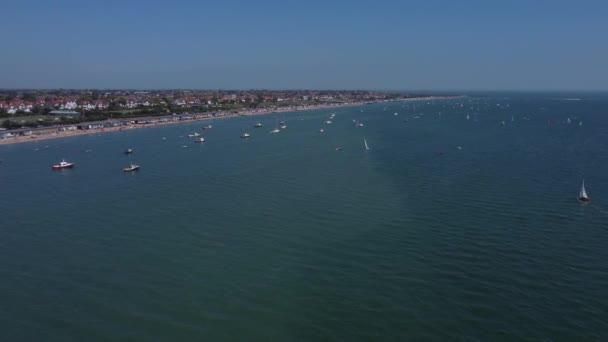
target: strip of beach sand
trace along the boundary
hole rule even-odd
[[[158,121],[163,118],[170,119],[174,116],[143,117],[115,120],[109,120],[104,122],[120,122],[125,124],[114,127],[106,127],[94,129],[60,130],[61,127],[74,126],[74,125],[57,126],[55,130],[51,130],[55,127],[46,127],[43,129],[45,133],[37,133],[36,129],[32,129],[32,134],[26,135],[17,135],[0,139],[0,145],[14,144],[31,142],[93,134],[101,134],[105,133],[126,131],[134,129],[156,127],[174,124],[183,124],[202,121],[222,119],[245,116],[263,115],[267,114],[306,111],[322,109],[337,108],[360,106],[372,103],[404,102],[442,100],[459,98],[462,96],[431,96],[427,97],[421,97],[402,99],[390,101],[378,101],[352,102],[336,104],[324,104],[282,108],[278,107],[263,109],[257,109],[234,112],[220,111],[221,116],[207,116],[208,113],[193,113],[188,115],[193,117],[198,116],[198,118],[186,119],[181,119],[177,121],[168,120],[164,122]],[[136,120],[154,120],[154,123],[128,123]],[[84,122],[80,125],[85,125],[89,123]],[[12,131],[3,131],[9,133]]]

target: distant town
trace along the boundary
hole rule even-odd
[[[8,129],[45,126],[67,123],[73,124],[83,122],[111,119],[169,115],[175,113],[195,112],[199,113],[230,110],[234,111],[267,108],[292,107],[325,104],[341,104],[355,102],[407,99],[421,96],[416,94],[409,94],[363,91],[241,91],[209,90],[205,91],[185,90],[144,91],[130,90],[0,90],[0,115],[1,127]]]
[[[238,116],[260,115],[274,113],[361,105],[381,102],[425,100],[450,98],[454,96],[438,96],[384,92],[362,91],[308,91],[304,90],[292,91],[236,91],[164,90],[147,91],[125,90],[0,90],[0,144],[17,143],[78,135],[111,132],[185,122],[217,119]]]

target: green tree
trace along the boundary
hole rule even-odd
[[[36,101],[36,96],[34,94],[30,93],[23,93],[21,97],[22,100],[25,101],[31,102]]]

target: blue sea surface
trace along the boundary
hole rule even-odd
[[[450,100],[399,102],[212,121],[213,129],[202,131],[203,122],[0,146],[0,341],[176,341],[193,340],[216,341],[498,341],[502,340],[591,341],[608,340],[608,94],[483,93]],[[577,198],[583,178],[592,202],[584,206]],[[50,171],[62,158],[77,163],[73,170]],[[277,135],[268,132],[282,119],[289,125]],[[142,165],[138,173],[121,172],[131,161]],[[207,141],[199,145],[186,135],[200,131]],[[253,134],[249,140],[239,138],[244,131]],[[131,156],[123,153],[128,146],[136,150]],[[323,124],[335,112],[333,124]],[[252,127],[259,120],[263,128]]]

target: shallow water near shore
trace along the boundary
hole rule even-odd
[[[0,146],[0,301],[0,338],[7,341],[200,340],[256,341],[323,340],[604,340],[608,332],[608,175],[608,97],[604,94],[485,94],[461,99],[382,104],[211,121],[214,128],[203,132],[201,122],[21,144]],[[593,202],[582,206],[576,199],[583,177]],[[51,171],[49,167],[64,158],[77,164],[73,170]],[[142,165],[138,173],[121,172],[131,161]],[[276,135],[268,133],[282,119],[289,126]],[[207,142],[198,145],[187,134],[200,132]],[[333,113],[337,115],[330,126],[323,123]],[[253,134],[249,140],[238,138],[244,131]],[[121,153],[128,147],[136,149],[132,156]],[[364,138],[372,149],[364,150]],[[358,129],[352,120],[365,124]],[[252,128],[258,120],[264,127]]]

